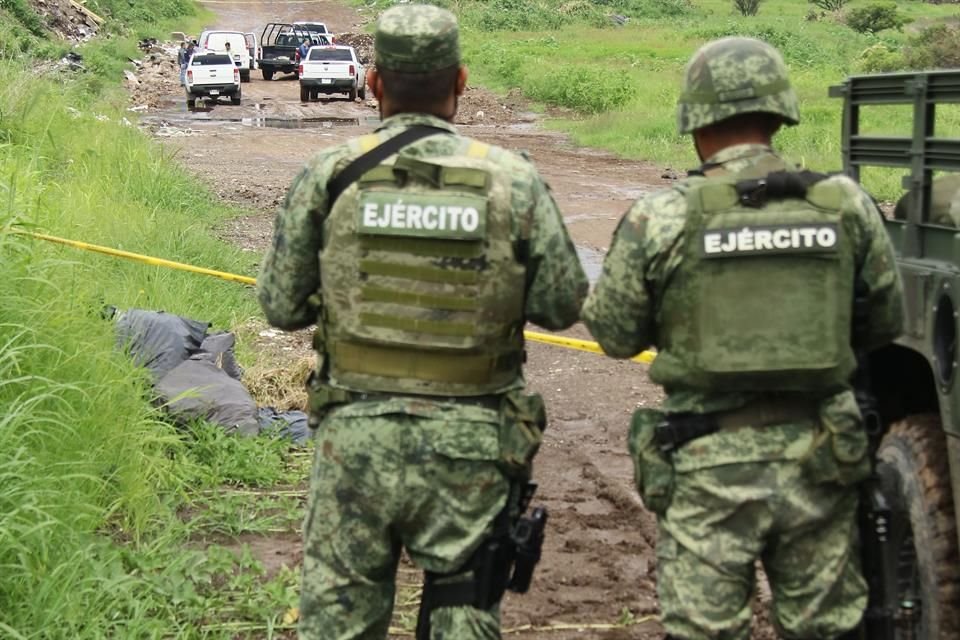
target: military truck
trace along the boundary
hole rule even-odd
[[[869,506],[870,518],[861,525],[861,538],[866,548],[873,536],[881,553],[865,557],[865,571],[872,591],[861,637],[871,640],[942,640],[960,638],[960,563],[956,501],[960,496],[960,388],[957,341],[960,310],[960,231],[944,214],[933,211],[936,172],[960,172],[960,140],[936,136],[938,119],[947,104],[960,104],[960,71],[925,72],[856,76],[831,89],[831,96],[843,98],[842,145],[844,172],[859,181],[862,167],[906,168],[903,184],[906,194],[897,209],[904,217],[887,216],[885,226],[895,248],[905,295],[905,332],[896,344],[869,355],[866,369],[877,410],[875,422],[877,503]],[[898,136],[861,134],[862,113],[876,106],[912,108],[912,130]]]
[[[309,31],[291,23],[269,23],[264,27],[260,40],[261,45],[260,50],[261,56],[256,62],[261,69],[263,79],[269,81],[277,73],[293,73],[298,75],[298,62],[297,49],[305,39],[312,45],[330,45],[328,36]]]

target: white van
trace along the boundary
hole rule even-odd
[[[245,33],[233,31],[211,31],[202,32],[198,41],[200,48],[210,51],[226,52],[226,43],[230,43],[230,54],[240,72],[241,82],[249,82],[251,70],[256,68],[256,61],[259,57],[259,53],[256,35],[252,33]]]

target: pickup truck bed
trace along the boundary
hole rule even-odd
[[[297,73],[298,67],[296,52],[304,38],[308,38],[313,44],[322,45],[329,44],[326,36],[306,31],[292,24],[280,23],[270,23],[264,29],[261,36],[261,56],[257,62],[260,68],[264,80],[271,80],[275,73]]]

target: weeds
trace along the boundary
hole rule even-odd
[[[210,230],[230,212],[215,204],[204,189],[123,118],[125,106],[108,80],[131,45],[123,40],[92,44],[85,59],[94,71],[79,81],[37,78],[18,62],[0,61],[0,248],[4,269],[0,292],[0,636],[14,638],[199,637],[212,609],[235,597],[263,606],[258,613],[246,608],[217,615],[271,623],[290,603],[278,603],[258,589],[268,579],[247,559],[229,560],[214,550],[183,553],[182,546],[191,532],[204,530],[177,518],[190,487],[231,485],[260,486],[306,476],[284,458],[288,447],[272,440],[228,440],[199,427],[187,435],[164,423],[147,399],[148,379],[114,349],[113,325],[99,317],[103,304],[163,309],[215,322],[221,328],[244,322],[258,312],[251,292],[235,285],[77,252],[6,233],[10,228],[23,227],[235,272],[252,273],[252,259],[214,239]],[[207,495],[195,512],[215,513],[228,533],[263,527],[260,515],[268,514],[277,528],[296,529],[296,498],[263,499],[252,509]],[[243,523],[257,517],[255,527]]]
[[[786,0],[766,0],[761,15],[745,18],[734,15],[729,0],[702,0],[676,14],[639,18],[619,28],[594,28],[588,20],[549,30],[489,33],[465,27],[463,37],[466,60],[475,79],[503,92],[516,87],[541,104],[564,106],[576,112],[549,125],[571,132],[578,142],[673,167],[693,167],[700,163],[688,138],[676,134],[675,106],[686,61],[705,41],[730,36],[751,36],[771,43],[782,52],[800,98],[802,125],[782,131],[775,142],[789,158],[821,171],[840,169],[839,143],[841,102],[827,97],[828,87],[865,68],[880,70],[903,68],[905,55],[913,55],[918,65],[947,64],[955,39],[949,26],[936,26],[928,33],[912,37],[888,29],[880,35],[855,33],[835,20],[805,21],[810,5]],[[950,7],[914,3],[898,5],[898,16],[912,20],[950,16]],[[896,199],[902,192],[897,175],[878,175],[865,183],[881,199]],[[867,116],[872,125],[892,133],[909,129],[910,114],[897,112]],[[960,120],[951,115],[944,120],[941,132],[960,130]],[[602,3],[604,10],[614,10],[614,3]],[[562,3],[549,3],[556,10]]]

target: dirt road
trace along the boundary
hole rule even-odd
[[[541,488],[536,500],[550,509],[550,531],[532,594],[507,597],[503,609],[505,628],[559,623],[608,624],[641,620],[656,614],[654,541],[655,523],[635,494],[625,440],[629,416],[637,406],[657,404],[661,391],[649,382],[644,366],[533,343],[529,345],[528,379],[531,389],[545,395],[551,420],[535,472]],[[378,118],[375,108],[342,96],[307,104],[298,102],[298,83],[290,76],[263,81],[255,71],[252,82],[243,85],[243,102],[237,107],[224,104],[189,113],[178,87],[158,97],[141,119],[188,168],[210,183],[221,198],[246,208],[250,212],[221,229],[222,237],[249,251],[261,253],[269,242],[274,212],[296,172],[313,152],[375,128]],[[591,277],[595,277],[617,220],[634,198],[668,183],[660,167],[623,160],[605,152],[575,147],[565,136],[544,130],[518,99],[499,99],[484,90],[470,90],[461,103],[459,121],[465,134],[512,149],[527,151],[550,184]],[[367,17],[336,2],[274,2],[213,0],[203,3],[217,15],[215,27],[259,32],[267,21],[323,18],[335,32],[357,31]],[[634,639],[659,638],[662,634],[655,620],[603,630],[519,632],[520,637]],[[309,336],[302,334],[281,338],[284,348],[262,343],[263,358],[277,358],[278,363],[309,352]],[[290,535],[254,544],[257,550],[275,549],[289,557]],[[568,334],[588,338],[580,325]]]

